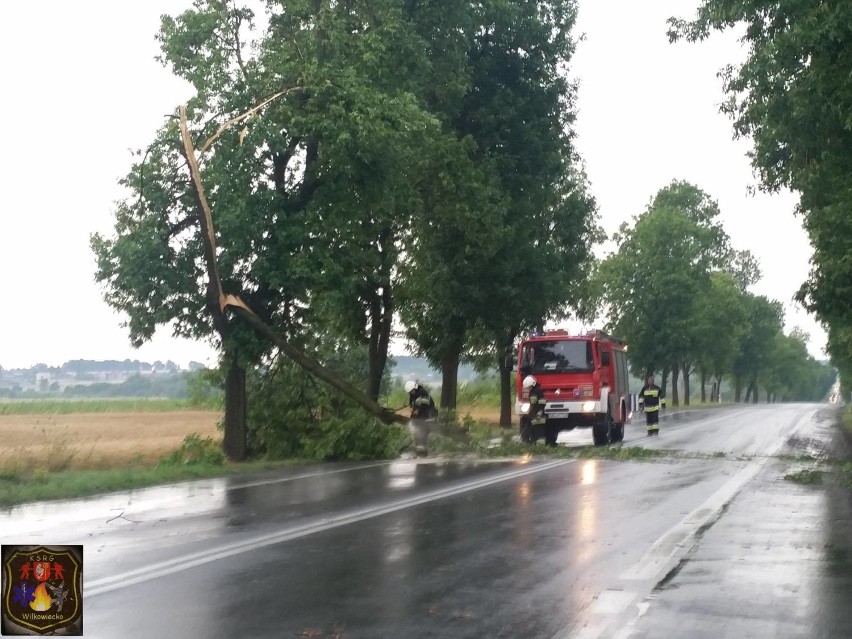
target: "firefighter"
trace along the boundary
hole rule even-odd
[[[427,419],[435,416],[435,405],[433,400],[426,389],[422,385],[410,380],[405,383],[404,387],[409,397],[409,406],[411,410],[411,419]]]
[[[529,411],[525,414],[521,415],[520,423],[521,439],[523,442],[532,443],[536,441],[536,426],[545,425],[546,432],[545,437],[547,445],[556,445],[556,441],[555,434],[552,438],[550,433],[546,428],[546,422],[545,411],[546,401],[543,389],[534,376],[528,375],[522,382],[523,389],[527,392],[529,407]]]
[[[665,395],[661,388],[655,384],[654,374],[647,376],[645,384],[639,393],[638,398],[639,407],[644,411],[646,418],[647,431],[649,436],[654,436],[659,434],[659,413],[661,408],[665,408]]]
[[[432,427],[430,423],[437,414],[433,400],[427,390],[422,385],[410,380],[403,385],[408,394],[411,413],[408,427],[413,439],[416,456],[428,456],[427,441]]]

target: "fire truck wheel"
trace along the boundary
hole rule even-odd
[[[602,446],[608,444],[610,441],[611,421],[611,416],[608,414],[595,422],[593,426],[593,438],[595,446]]]
[[[616,423],[612,422],[610,428],[610,433],[611,441],[615,443],[623,441],[624,437],[625,427],[624,423]],[[611,416],[608,416],[611,422],[612,420]]]

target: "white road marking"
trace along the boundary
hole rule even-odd
[[[365,508],[322,519],[318,521],[223,545],[208,550],[187,554],[140,568],[87,582],[84,587],[84,596],[90,597],[171,575],[195,567],[283,542],[380,516],[445,498],[451,497],[513,479],[573,463],[576,460],[557,460],[539,464],[535,464],[504,472],[494,476],[471,480],[454,486],[432,490],[422,494],[397,500],[386,504]]]
[[[719,516],[724,508],[781,448],[787,439],[798,431],[803,425],[812,420],[818,409],[809,411],[796,422],[790,433],[778,439],[764,456],[753,461],[724,484],[699,506],[657,539],[637,562],[618,576],[618,583],[599,593],[590,609],[591,621],[582,628],[573,632],[567,629],[556,634],[553,639],[596,639],[603,637],[618,639],[626,639],[632,634],[639,619],[647,612],[649,605],[646,600],[654,588],[681,560],[698,542],[696,535],[701,528]],[[628,611],[631,607],[635,608],[634,615]],[[729,418],[730,414],[719,419]]]
[[[296,475],[264,480],[258,480],[240,484],[234,483],[227,488],[231,491],[246,488],[250,488],[281,483],[289,482],[302,479],[325,476],[370,468],[386,466],[390,465],[393,461],[384,461],[375,463],[361,465],[338,469],[309,472]]]

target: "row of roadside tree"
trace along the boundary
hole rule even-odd
[[[196,0],[192,10],[163,18],[159,35],[162,62],[193,87],[187,111],[215,224],[218,266],[224,292],[239,295],[265,324],[377,399],[386,383],[389,345],[397,330],[442,373],[441,407],[455,408],[458,364],[467,359],[500,373],[503,423],[510,421],[511,372],[508,357],[519,334],[572,314],[589,320],[604,308],[615,330],[632,342],[635,366],[679,375],[732,376],[748,397],[756,397],[758,385],[779,399],[793,397],[799,382],[768,374],[769,340],[801,342],[802,335],[782,336],[779,304],[747,293],[759,272],[750,254],[731,250],[711,199],[691,184],[674,183],[659,194],[647,212],[616,234],[617,251],[596,269],[592,248],[602,239],[592,196],[573,143],[576,87],[569,77],[576,1],[491,0],[450,3],[373,0],[369,2]],[[231,459],[253,454],[287,454],[324,436],[346,447],[353,432],[375,432],[351,414],[352,406],[304,374],[238,317],[222,313],[208,283],[199,203],[175,117],[168,118],[122,180],[128,195],[116,206],[114,233],[90,239],[106,301],[127,316],[131,342],[140,345],[166,324],[179,336],[209,340],[220,348],[225,390],[225,449]]]
[[[715,401],[724,379],[731,383],[734,401],[757,401],[761,389],[766,401],[821,400],[826,396],[836,375],[835,369],[814,359],[807,351],[809,336],[797,328],[785,335],[782,304],[747,290],[760,279],[758,264],[749,252],[735,250],[719,219],[720,213],[717,203],[697,186],[684,182],[675,182],[660,190],[643,213],[621,227],[613,239],[617,247],[601,264],[593,288],[599,302],[597,306],[609,320],[608,329],[628,341],[631,366],[634,375],[661,374],[663,388],[671,377],[670,401],[678,406],[681,379],[684,403],[689,404],[691,394],[690,379],[699,380],[701,401]]]
[[[455,406],[458,363],[472,351],[500,366],[506,389],[510,378],[504,355],[520,332],[579,305],[598,232],[594,203],[573,144],[575,85],[568,79],[577,2],[502,0],[450,3],[373,0],[369,2],[196,0],[193,8],[177,16],[164,16],[158,36],[164,64],[194,88],[187,110],[215,223],[218,263],[224,292],[239,295],[276,333],[363,386],[372,399],[378,399],[397,320],[417,350],[442,371],[442,406]],[[91,237],[107,302],[127,315],[131,341],[139,345],[165,324],[180,336],[211,340],[221,348],[225,380],[225,448],[231,458],[242,459],[253,447],[246,424],[256,418],[268,430],[271,411],[252,417],[249,404],[298,408],[297,422],[323,428],[344,408],[286,362],[277,361],[277,350],[237,316],[217,317],[216,300],[208,296],[199,208],[175,118],[169,118],[122,181],[129,193],[115,210],[115,233]]]
[[[746,52],[744,62],[723,67],[721,74],[727,96],[721,109],[733,119],[735,135],[752,141],[751,161],[763,189],[771,193],[788,188],[800,196],[798,210],[814,250],[811,273],[797,294],[798,300],[819,318],[828,331],[827,349],[838,371],[847,399],[852,388],[852,217],[852,82],[852,3],[803,0],[770,0],[755,3],[748,0],[702,0],[694,20],[670,19],[670,40],[703,41],[715,32],[738,30]]]

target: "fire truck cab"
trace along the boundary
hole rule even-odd
[[[629,421],[627,347],[624,342],[596,329],[581,335],[572,335],[566,330],[558,329],[532,335],[520,341],[518,352],[518,363],[516,411],[521,417],[529,412],[529,393],[521,384],[527,375],[534,376],[545,393],[545,423],[535,430],[533,440],[543,436],[554,441],[559,431],[591,427],[595,446],[623,440],[625,424]]]

